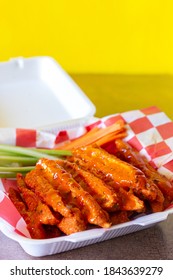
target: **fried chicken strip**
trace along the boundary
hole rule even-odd
[[[94,198],[79,185],[73,178],[71,174],[65,171],[65,169],[60,166],[56,161],[52,160],[44,159],[40,159],[36,166],[37,170],[40,170],[46,179],[64,196],[68,195],[68,199],[70,199],[71,203],[81,210],[83,215],[90,224],[94,224],[103,227],[110,227],[109,217],[107,213],[101,208]]]
[[[86,228],[86,224],[81,213],[78,209],[73,208],[67,203],[63,199],[60,193],[56,190],[53,187],[48,181],[47,179],[43,177],[39,170],[33,170],[26,174],[25,180],[27,184],[27,186],[31,187],[37,194],[41,199],[51,207],[52,207],[55,212],[54,214],[57,216],[57,212],[61,214],[63,216],[57,224],[58,228],[67,235],[73,233],[85,230]],[[43,211],[43,215],[44,217],[44,213]]]
[[[53,208],[54,211],[59,212],[62,216],[66,217],[70,217],[72,214],[71,210],[65,204],[59,192],[53,188],[53,186],[49,183],[47,179],[42,176],[41,175],[39,171],[35,169],[26,174],[25,179],[25,181],[28,187],[29,187],[48,205]]]
[[[74,207],[70,210],[72,210],[73,215],[69,217],[63,217],[59,224],[58,225],[59,229],[67,235],[81,231],[82,231],[86,230],[87,226],[83,218],[83,216],[81,212],[78,208]]]
[[[126,211],[116,211],[118,212],[114,212],[110,214],[110,218],[113,226],[114,225],[115,225],[127,222],[129,221],[128,212]]]
[[[73,157],[69,157],[69,161],[76,163],[84,169],[92,173],[101,179],[106,183],[112,186],[116,189],[122,187],[125,189],[132,189],[135,194],[142,198],[148,198],[153,201],[156,197],[155,189],[152,189],[147,182],[146,178],[144,174],[141,170],[111,154],[100,148],[96,147],[88,146],[89,147],[84,147],[72,150]]]
[[[10,189],[9,187],[9,197],[20,214],[24,219],[27,218],[28,215],[27,210],[28,210],[27,206],[23,200],[19,192],[15,189],[11,187]]]
[[[46,238],[52,238],[57,237],[61,235],[61,233],[57,226],[60,221],[60,215],[54,215],[54,214],[45,203],[43,203],[35,193],[29,189],[27,187],[25,183],[24,178],[21,174],[17,174],[17,185],[20,192],[20,195],[27,206],[28,210],[27,209],[28,216],[25,220],[27,224],[27,227],[30,233],[32,238],[37,238],[41,239]],[[40,233],[42,233],[41,237]]]
[[[37,216],[33,211],[29,211],[19,192],[16,190],[12,188],[10,188],[9,191],[9,197],[19,212],[20,214],[24,219],[26,223],[27,228],[30,234],[31,238],[36,239],[43,239],[47,238],[47,233],[44,228],[40,221],[38,220]]]
[[[17,174],[17,185],[20,192],[20,194],[25,202],[28,208],[28,210],[36,214],[38,221],[43,224],[53,225],[57,225],[60,221],[60,215],[55,217],[48,206],[40,200],[40,199],[32,190],[28,189],[26,185],[23,177],[21,174]]]
[[[121,188],[120,187],[118,192],[120,204],[120,210],[125,211],[131,211],[144,212],[145,210],[145,206],[144,201],[143,201],[140,199],[130,191],[126,191],[125,189]]]
[[[96,200],[102,208],[109,212],[120,210],[135,211],[140,211],[138,212],[144,211],[144,205],[143,201],[142,201],[132,193],[127,191],[120,188],[117,190],[107,184],[102,180],[91,173],[80,168],[77,164],[69,162],[69,161],[62,160],[58,160],[58,163],[69,172],[70,172],[75,180],[81,185],[83,189],[89,192]]]
[[[156,194],[156,198],[153,202],[153,207],[155,212],[158,211],[162,211],[164,207],[165,207],[170,204],[173,200],[173,186],[169,180],[164,176],[159,173],[150,165],[145,157],[141,156],[137,150],[133,148],[127,143],[119,139],[115,141],[116,146],[116,150],[117,156],[118,156],[124,160],[142,170],[142,171],[145,175],[149,184],[154,190]],[[165,206],[162,205],[164,204]]]
[[[70,173],[77,183],[79,183],[82,188],[86,191],[90,193],[102,208],[108,211],[114,211],[119,209],[119,200],[118,196],[115,191],[115,189],[110,186],[105,184],[104,181],[93,175],[93,174],[82,169],[76,164],[70,162],[66,160],[57,160],[58,164],[63,167],[66,171]]]

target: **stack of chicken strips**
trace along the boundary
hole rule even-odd
[[[115,142],[114,154],[111,154],[101,147],[94,145],[84,146],[72,149],[72,156],[65,159],[49,160],[51,159],[42,158],[38,161],[34,169],[24,176],[20,174],[17,175],[17,190],[11,188],[9,192],[9,196],[25,221],[29,232],[32,238],[39,239],[50,238],[74,233],[85,230],[92,227],[99,227],[108,228],[113,225],[129,221],[133,217],[140,212],[149,213],[162,211],[168,207],[173,200],[173,185],[167,178],[160,174],[135,150],[129,144],[118,138]]]

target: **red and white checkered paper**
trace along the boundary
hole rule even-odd
[[[136,110],[108,116],[98,119],[93,118],[84,126],[80,126],[75,128],[71,128],[67,130],[59,130],[58,128],[42,130],[30,129],[16,129],[4,128],[0,129],[0,143],[3,143],[27,147],[48,148],[52,148],[59,145],[63,142],[72,140],[88,131],[95,126],[104,127],[109,126],[119,119],[123,119],[126,124],[128,135],[125,140],[139,151],[142,155],[146,156],[149,162],[156,167],[161,174],[163,174],[173,182],[173,122],[167,117],[165,113],[161,111],[156,107],[151,107],[140,110]],[[11,180],[3,179],[0,182],[0,219],[6,222],[12,226],[16,232],[29,237],[29,234],[26,230],[25,223],[11,202],[8,197],[8,190],[10,186],[16,187],[16,182]]]

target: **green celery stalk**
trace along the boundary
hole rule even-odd
[[[72,155],[70,151],[60,150],[47,149],[31,148],[16,146],[14,146],[6,144],[0,144],[0,178],[15,178],[17,173],[26,173],[33,169],[40,158],[42,158],[47,157],[45,158],[56,160],[57,158],[61,158],[65,156],[69,156]]]

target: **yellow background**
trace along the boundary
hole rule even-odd
[[[57,60],[67,72],[76,73],[125,73],[130,74],[139,73],[145,73],[149,74],[158,73],[173,73],[173,0],[100,0],[71,0],[62,1],[56,0],[32,0],[0,1],[0,61],[5,61],[12,57],[24,56],[25,57],[45,55],[51,56]]]

